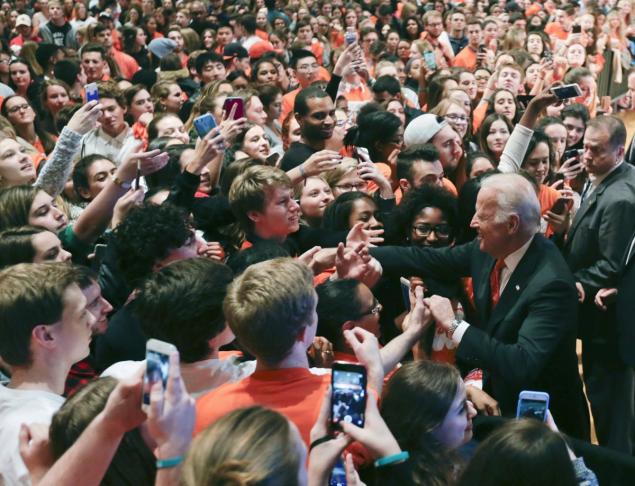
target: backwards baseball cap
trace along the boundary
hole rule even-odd
[[[423,144],[427,143],[442,129],[446,126],[448,126],[448,122],[439,116],[433,114],[427,113],[414,118],[408,125],[404,133],[404,144],[406,147],[417,144]]]
[[[32,26],[32,22],[30,17],[26,14],[22,14],[17,17],[15,25],[16,27],[21,26],[25,26],[30,27]]]
[[[225,46],[223,52],[224,61],[228,61],[234,58],[245,58],[249,57],[249,53],[241,44],[237,43],[230,43]]]

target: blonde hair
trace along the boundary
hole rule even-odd
[[[453,100],[445,98],[441,100],[430,112],[430,113],[441,116],[445,116],[448,112],[450,107],[453,105],[460,108],[466,115],[470,114],[466,112],[465,107]],[[461,91],[463,90],[458,90]]]
[[[169,96],[170,92],[170,87],[174,85],[179,86],[175,81],[160,81],[152,87],[151,92],[151,96],[154,101],[155,105],[155,113],[165,112],[166,110],[165,106],[160,102]]]
[[[259,165],[249,168],[235,179],[232,184],[228,195],[231,208],[240,224],[243,229],[247,231],[251,230],[253,226],[252,220],[248,217],[248,212],[255,211],[261,212],[264,208],[267,197],[270,191],[276,188],[285,188],[292,189],[292,184],[290,179],[284,171],[270,166]]]
[[[332,191],[342,178],[354,170],[356,170],[358,162],[352,158],[344,158],[341,163],[334,169],[323,174],[324,176],[324,180],[328,183]]]
[[[291,351],[301,331],[311,323],[316,304],[316,294],[313,287],[313,274],[308,266],[292,258],[277,258],[252,265],[231,284],[224,302],[224,316],[241,345],[260,361],[269,365],[275,365],[283,360]]]
[[[279,413],[259,406],[255,406],[236,410],[226,415],[199,434],[192,443],[182,469],[181,482],[184,486],[212,485],[217,486],[247,486],[264,485],[293,486],[297,484],[299,468],[303,466],[294,429],[287,419]]]

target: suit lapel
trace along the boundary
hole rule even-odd
[[[485,324],[488,322],[490,314],[491,298],[491,292],[489,278],[496,261],[487,255],[487,259],[481,267],[480,272],[474,277],[473,282],[475,305],[479,315],[481,323]]]
[[[534,239],[512,274],[500,297],[499,302],[491,314],[488,321],[486,330],[490,336],[494,335],[496,329],[500,323],[507,315],[511,309],[517,302],[531,276],[538,267],[540,253],[538,248],[540,235],[536,235]]]

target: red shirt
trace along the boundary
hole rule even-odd
[[[194,431],[195,435],[228,413],[239,408],[257,405],[268,407],[284,415],[297,426],[304,442],[310,445],[310,431],[317,419],[326,390],[330,382],[330,374],[315,375],[305,368],[290,368],[276,370],[258,371],[238,382],[224,385],[200,397],[196,404],[196,422]]]

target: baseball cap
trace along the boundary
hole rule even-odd
[[[22,14],[17,17],[15,27],[22,26],[26,26],[30,27],[32,26],[32,22],[30,17],[26,14]]]
[[[263,56],[266,52],[274,51],[273,45],[268,41],[262,41],[255,43],[249,50],[249,57],[253,59],[258,59]]]
[[[228,61],[234,58],[244,58],[249,57],[249,53],[241,44],[237,43],[230,43],[225,46],[223,52],[223,56],[226,61]]]
[[[428,143],[441,129],[448,125],[448,122],[436,115],[428,113],[414,118],[408,125],[404,133],[404,145],[407,147],[412,145]]]

